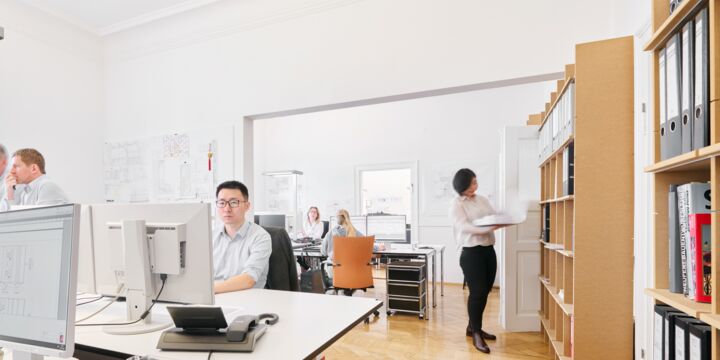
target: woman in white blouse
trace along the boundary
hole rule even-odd
[[[308,211],[306,220],[303,225],[303,230],[304,236],[314,239],[321,239],[323,231],[323,224],[321,220],[318,208],[314,206],[311,206]]]
[[[487,299],[495,279],[497,268],[497,260],[494,248],[495,238],[493,232],[501,226],[476,227],[472,224],[473,220],[495,214],[495,211],[485,197],[475,194],[478,187],[476,176],[472,170],[464,168],[457,171],[453,179],[453,187],[458,195],[452,202],[450,210],[450,217],[452,221],[454,237],[458,246],[462,248],[460,259],[460,264],[469,289],[469,295],[467,303],[469,320],[466,332],[466,336],[472,336],[474,345],[480,352],[489,353],[490,350],[485,340],[495,340],[496,336],[482,330],[483,324],[483,314],[487,303]]]

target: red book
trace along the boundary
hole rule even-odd
[[[696,284],[696,288],[695,300],[698,302],[711,303],[711,232],[710,228],[711,218],[711,214],[690,214],[689,217],[690,239],[691,243],[690,255],[694,258],[691,262],[692,266],[691,273]]]

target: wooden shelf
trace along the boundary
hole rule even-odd
[[[696,302],[687,298],[682,294],[675,294],[666,289],[645,289],[646,294],[661,302],[671,306],[694,317],[699,318],[702,313],[711,313],[711,304],[701,303]]]
[[[563,299],[560,299],[558,291],[556,287],[550,285],[548,281],[540,276],[539,275],[539,280],[544,286],[558,305],[560,306],[565,314],[569,316],[573,315],[574,305],[572,304],[568,304],[564,303]]]
[[[559,198],[544,200],[539,202],[539,204],[554,203],[568,201],[573,201],[575,197],[573,196],[575,195],[567,195]]]
[[[702,0],[684,0],[676,10],[657,28],[649,42],[645,45],[644,50],[647,51],[653,51],[663,47],[669,38],[685,21],[689,19],[689,16],[697,6],[703,2]]]
[[[713,327],[717,329],[720,329],[720,314],[704,313],[700,314],[700,320],[701,320]]]
[[[568,138],[559,147],[541,163],[539,167],[543,167],[544,166],[552,159],[562,152],[570,143],[574,141],[574,134],[570,134]]]
[[[633,246],[627,239],[633,238],[634,220],[626,214],[633,214],[634,136],[633,37],[624,37],[576,45],[575,50],[576,63],[567,79],[573,79],[575,83],[574,115],[575,121],[572,136],[539,165],[541,174],[541,204],[553,204],[542,208],[541,230],[549,222],[552,243],[542,243],[540,265],[540,273],[551,281],[540,276],[543,311],[550,319],[542,324],[554,323],[555,329],[546,329],[555,350],[555,357],[568,358],[560,355],[569,351],[569,322],[577,307],[579,318],[574,323],[574,358],[626,359],[632,357],[633,342],[632,327],[632,282],[616,280],[632,278]],[[564,176],[563,151],[569,146],[575,146],[574,176],[576,189],[583,189],[581,194],[562,196],[558,193]],[[559,96],[552,95],[542,114],[543,123],[548,120],[548,109],[556,107]],[[596,337],[597,329],[613,329],[604,333],[603,342],[598,342]],[[593,255],[580,259],[574,259],[574,250]],[[613,177],[613,186],[608,188],[607,175]],[[558,82],[558,87],[566,88],[569,83]],[[564,297],[560,298],[559,289],[563,289]],[[601,238],[605,241],[592,241]]]
[[[663,160],[645,168],[644,171],[649,173],[670,172],[688,171],[697,170],[710,170],[710,163],[707,156],[703,157],[699,157],[699,150],[693,150],[689,152],[669,159]]]
[[[574,252],[570,250],[562,250],[557,252],[564,256],[566,257],[573,258],[574,258]]]

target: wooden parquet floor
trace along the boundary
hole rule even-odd
[[[498,321],[499,307],[499,292],[494,289],[490,296],[484,319],[486,330],[498,336],[497,341],[488,341],[492,354],[483,354],[475,349],[470,338],[465,336],[467,321],[466,306],[467,290],[463,291],[460,285],[445,285],[445,295],[441,297],[438,283],[438,300],[437,307],[431,310],[431,320],[425,321],[412,314],[396,314],[388,317],[383,306],[379,318],[372,318],[369,325],[361,323],[325,351],[326,359],[505,359],[509,360],[530,359],[552,359],[552,350],[543,341],[541,333],[512,333],[503,331]],[[363,295],[384,300],[385,284],[384,279],[375,278],[376,288]]]

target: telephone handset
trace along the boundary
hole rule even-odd
[[[236,317],[228,326],[220,307],[178,307],[168,306],[168,311],[173,319],[176,327],[167,330],[162,333],[158,342],[157,348],[164,350],[229,351],[252,352],[259,338],[265,334],[269,325],[277,323],[279,319],[278,315],[269,313],[257,315],[243,315]]]
[[[272,325],[278,322],[279,318],[277,314],[266,313],[268,314],[252,315],[242,315],[235,318],[226,330],[226,336],[228,341],[233,342],[242,342],[246,341],[248,333],[255,331],[262,331],[262,333],[256,334],[261,336],[264,333],[266,324]],[[264,324],[260,321],[265,320]]]

